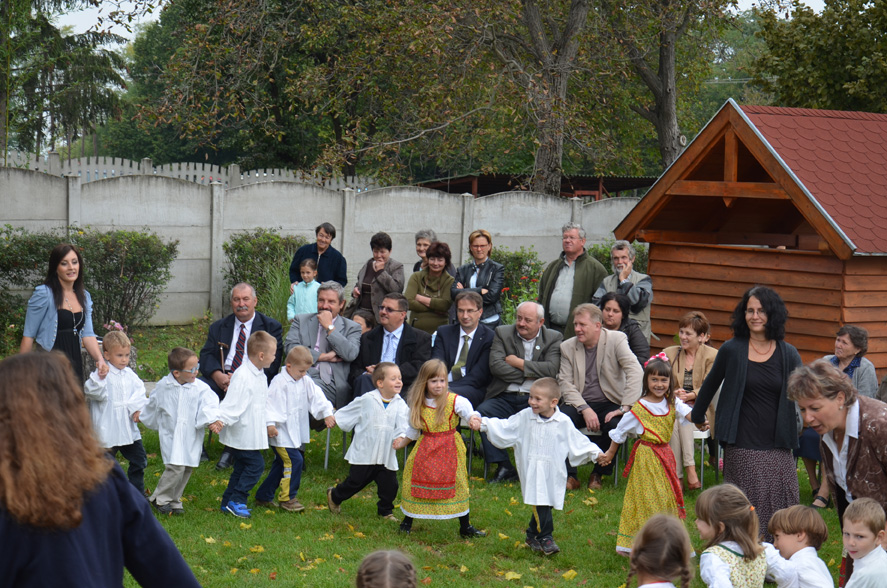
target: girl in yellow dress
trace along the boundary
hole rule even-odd
[[[467,422],[473,416],[478,416],[467,399],[448,391],[446,366],[441,360],[429,360],[423,364],[409,392],[410,424],[405,436],[394,441],[394,449],[405,447],[412,440],[418,440],[414,449],[407,458],[402,481],[402,510],[405,516],[400,526],[400,532],[411,533],[413,518],[436,519],[459,519],[461,537],[481,537],[486,535],[469,523],[469,495],[465,445],[456,428],[463,417]]]
[[[686,515],[680,481],[677,476],[675,459],[669,445],[676,418],[681,418],[685,425],[690,425],[689,416],[692,408],[675,398],[671,378],[671,369],[664,352],[649,359],[645,365],[643,384],[643,396],[621,420],[618,426],[610,432],[611,446],[603,457],[603,466],[613,460],[620,445],[625,442],[629,434],[639,435],[622,476],[629,477],[621,514],[616,551],[622,555],[630,554],[635,535],[652,515],[659,513],[676,515],[683,519]]]

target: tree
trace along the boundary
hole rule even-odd
[[[789,18],[781,18],[776,9],[755,11],[761,23],[761,34],[769,50],[755,64],[757,81],[764,90],[775,94],[777,103],[783,106],[873,112],[887,112],[887,94],[883,91],[887,84],[887,3],[862,0],[827,0],[820,15],[796,0],[791,5]]]

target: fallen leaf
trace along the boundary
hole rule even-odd
[[[468,570],[468,568],[464,565],[463,564],[460,568],[460,572],[463,573],[467,572]]]
[[[423,568],[422,569],[427,571],[435,569],[431,566],[423,566]]]
[[[513,516],[511,512],[507,509],[504,509],[504,512],[509,516]]]
[[[212,479],[210,483],[211,486],[216,486],[218,483],[219,482],[215,479]]]
[[[224,541],[223,546],[227,547],[231,547],[232,545],[233,544],[229,541]]]
[[[264,512],[264,514],[272,514],[270,515],[276,514],[275,512],[269,509],[266,509]]]
[[[515,572],[509,571],[510,572],[506,572],[505,577],[506,580],[516,580],[521,578],[521,574],[519,574]]]
[[[563,578],[567,580],[571,580],[577,576],[578,575],[576,571],[572,569],[571,569],[561,575]]]
[[[235,574],[239,571],[238,568],[232,568],[230,571],[231,574]]]
[[[354,535],[357,538],[365,538],[365,535],[361,532],[355,532]]]
[[[211,544],[217,543],[216,542],[216,540],[212,537],[207,537],[204,539],[206,543]]]
[[[519,541],[515,541],[514,546],[516,548],[526,547],[526,543],[518,540]]]
[[[510,505],[515,505],[519,504],[516,498],[512,496],[510,499]]]
[[[317,541],[329,541],[334,539],[334,535],[330,534],[326,534],[317,539],[319,540]]]
[[[337,559],[343,559],[341,558],[343,557],[338,554],[334,554],[333,557]]]
[[[598,504],[598,500],[597,498],[592,496],[582,501],[584,505],[590,506],[594,506]]]
[[[257,553],[261,553],[265,551],[263,546],[259,545],[257,545],[250,548],[250,552]]]
[[[271,572],[269,575],[269,579],[272,580],[276,580],[277,578],[277,572]]]
[[[833,558],[831,559],[830,559],[827,565],[829,567],[834,567],[835,563],[835,559]]]
[[[251,570],[250,568],[250,573],[253,574],[257,574],[261,571],[257,568],[252,568]]]
[[[499,534],[498,532],[499,539],[502,540],[509,539],[509,536],[504,534],[500,532]]]
[[[240,525],[240,529],[244,530],[249,529],[252,527],[252,524],[249,524],[241,522]]]
[[[305,562],[306,560],[306,558],[303,552],[301,552],[300,551],[299,556],[302,562]]]
[[[353,532],[354,531],[354,527],[350,524],[347,524],[348,529]]]
[[[427,577],[422,580],[421,579],[421,583],[426,585],[430,585],[432,581],[430,577]]]

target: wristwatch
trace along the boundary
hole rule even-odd
[[[328,334],[332,333],[332,332],[334,329],[335,328],[333,324],[330,324],[326,329]]]
[[[627,410],[624,406],[620,406],[620,408],[619,409],[622,414],[626,414],[630,409]]]

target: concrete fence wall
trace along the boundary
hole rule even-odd
[[[313,242],[315,225],[330,221],[339,233],[333,245],[347,257],[352,287],[358,271],[370,257],[369,239],[375,232],[386,231],[393,239],[392,256],[409,267],[415,262],[414,233],[422,228],[432,228],[452,248],[454,264],[467,260],[467,236],[473,229],[484,228],[492,233],[495,245],[513,248],[533,246],[543,261],[554,259],[560,252],[560,227],[567,221],[581,222],[588,233],[589,244],[612,237],[612,230],[637,202],[637,198],[613,198],[597,202],[555,198],[527,192],[512,192],[477,198],[414,187],[391,187],[357,192],[352,189],[336,190],[298,181],[248,182],[234,187],[218,183],[207,184],[155,174],[118,175],[83,183],[79,174],[60,177],[43,172],[14,168],[0,168],[0,223],[37,231],[74,225],[103,229],[152,230],[165,240],[179,239],[179,254],[171,269],[172,276],[152,323],[186,323],[209,308],[218,316],[227,310],[222,271],[225,261],[222,245],[233,234],[261,227],[280,229],[282,234],[300,235]],[[88,265],[101,260],[84,260]]]

